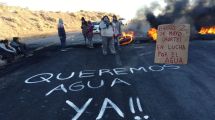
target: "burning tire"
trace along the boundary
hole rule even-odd
[[[131,44],[133,42],[134,32],[132,31],[128,31],[130,32],[122,32],[122,34],[119,39],[119,42],[121,46]]]

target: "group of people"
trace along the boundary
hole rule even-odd
[[[122,23],[118,20],[116,15],[113,15],[112,17],[112,21],[110,20],[108,16],[103,16],[100,22],[99,26],[101,34],[102,40],[102,51],[104,55],[107,55],[109,47],[111,54],[116,54],[116,48],[120,49],[119,38],[121,34],[122,31],[121,28]],[[93,48],[93,30],[94,26],[91,21],[87,21],[83,16],[81,19],[81,26],[82,32],[85,42],[85,43],[89,48]],[[61,47],[64,48],[66,45],[66,34],[63,21],[60,17],[58,24],[58,34],[60,38],[61,43]]]
[[[108,47],[110,50],[111,54],[116,54],[116,50],[115,48],[116,46],[119,50],[120,49],[119,38],[121,34],[121,25],[122,25],[120,21],[118,20],[116,15],[113,15],[112,18],[112,23],[110,20],[108,16],[106,15],[105,17],[104,15],[100,22],[99,27],[101,31],[102,43],[102,51],[104,55],[107,55]],[[89,44],[89,46],[91,49],[93,46],[92,40],[93,36],[93,26],[91,22],[92,21],[88,21],[88,23],[83,16],[81,20],[82,21],[81,30],[82,28],[82,33],[86,42],[87,39]]]
[[[25,44],[20,42],[19,39],[19,37],[13,37],[13,39],[14,40],[10,41],[6,39],[4,40],[0,40],[0,58],[1,60],[5,60],[9,63],[13,61],[14,61],[15,57],[19,55],[23,55],[26,56],[27,49]]]
[[[101,20],[99,26],[101,32],[102,44],[102,51],[104,55],[107,55],[109,47],[111,54],[116,54],[116,50],[115,48],[116,46],[119,50],[119,37],[121,34],[121,23],[122,22],[118,21],[117,16],[114,15],[111,22],[108,16],[104,16]],[[25,44],[20,42],[19,39],[19,37],[13,37],[13,39],[14,40],[10,41],[6,39],[4,40],[0,40],[0,58],[1,60],[5,60],[10,63],[11,62],[14,60],[17,55],[24,55],[25,57],[27,49]],[[86,21],[84,17],[82,17],[81,20],[82,24],[81,25],[82,32],[84,37],[85,43],[89,48],[93,48],[93,30],[94,26],[91,21]],[[65,48],[66,44],[66,34],[63,21],[60,17],[58,24],[58,34],[60,38],[62,48]]]
[[[85,42],[85,43],[89,48],[93,48],[93,44],[92,40],[93,36],[93,29],[94,27],[91,21],[86,21],[84,17],[82,17],[81,20],[82,22],[81,27]],[[60,18],[58,22],[58,34],[60,38],[61,44],[61,48],[64,49],[66,45],[66,34],[64,26],[64,23],[62,19]]]
[[[116,50],[115,48],[116,46],[119,50],[120,49],[119,38],[121,35],[121,25],[122,25],[120,21],[117,18],[117,16],[113,15],[112,19],[112,23],[110,20],[108,16],[104,16],[101,21],[99,26],[100,26],[101,31],[102,43],[102,49],[103,55],[107,55],[108,47],[110,50],[111,54],[116,54]]]

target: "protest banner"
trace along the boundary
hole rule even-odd
[[[175,64],[187,64],[188,58],[188,52],[190,33],[190,25],[188,24],[166,24],[162,25],[159,25],[158,28],[158,39],[156,44],[155,59],[155,63]]]

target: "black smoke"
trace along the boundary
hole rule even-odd
[[[154,9],[161,7],[158,4],[157,6],[153,4],[152,7],[143,9],[138,11],[138,13],[143,13],[144,13],[145,19],[150,23],[151,27],[156,27],[156,29],[158,25],[165,24],[177,23],[178,20],[179,22],[182,18],[187,20],[183,21],[183,23],[191,24],[197,31],[202,27],[205,26],[214,26],[215,24],[215,0],[165,0],[166,5],[165,9],[162,9],[162,13],[157,16],[156,17],[152,11]],[[142,16],[140,14],[136,17]]]

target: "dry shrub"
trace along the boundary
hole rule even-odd
[[[16,22],[16,19],[10,17],[6,17],[2,16],[1,18],[4,20],[11,22]]]

